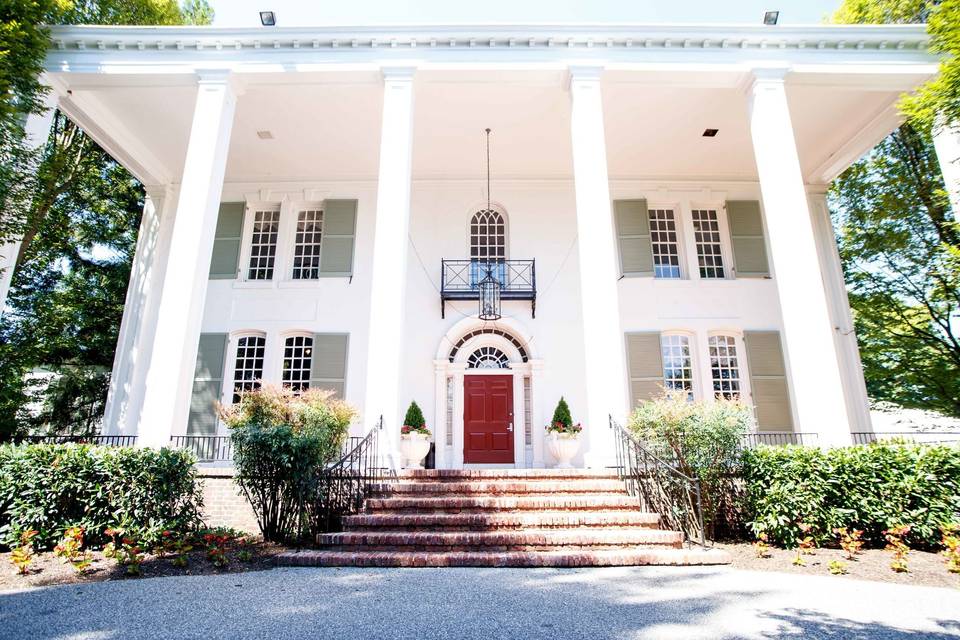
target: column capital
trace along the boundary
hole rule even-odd
[[[825,196],[829,190],[830,186],[829,184],[808,184],[804,186],[808,195],[815,196]]]
[[[412,82],[417,70],[417,66],[406,64],[404,65],[381,65],[380,70],[382,79],[384,83],[391,82]]]
[[[758,89],[773,86],[782,86],[786,78],[790,71],[789,67],[781,65],[776,65],[772,66],[760,66],[751,68],[745,88],[745,92],[749,94],[754,94]]]
[[[160,185],[144,185],[145,194],[156,203],[161,202],[170,196],[172,191],[172,185],[166,184],[162,184]]]
[[[568,90],[573,83],[590,82],[590,83],[599,82],[605,70],[604,65],[581,64],[568,65],[567,86]]]
[[[197,81],[197,85],[201,87],[225,87],[233,97],[242,95],[245,91],[245,85],[230,70],[218,68],[211,69],[199,69],[196,71]]]

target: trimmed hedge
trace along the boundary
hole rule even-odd
[[[184,532],[199,527],[202,502],[201,486],[196,475],[193,455],[183,450],[109,447],[79,444],[0,445],[0,543],[10,546],[23,530],[34,529],[39,532],[35,540],[38,547],[47,548],[57,543],[67,527],[78,525],[84,527],[86,540],[93,544],[104,543],[103,530],[117,525],[136,534],[141,542],[154,542],[164,530]]]
[[[912,527],[905,541],[916,547],[932,547],[939,542],[941,525],[960,521],[960,447],[886,443],[823,450],[796,446],[754,448],[743,452],[743,475],[746,485],[746,506],[748,525],[755,535],[765,531],[771,542],[793,548],[802,536],[799,524],[812,526],[810,534],[819,542],[836,539],[833,528],[844,527],[864,530],[863,538],[869,545],[883,544],[883,530],[903,523]]]

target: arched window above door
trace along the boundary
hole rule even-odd
[[[500,350],[495,347],[479,347],[468,358],[468,369],[509,369],[509,358]]]
[[[502,214],[496,210],[486,209],[476,212],[471,219],[470,228],[470,258],[478,260],[494,260],[506,258],[506,223]]]

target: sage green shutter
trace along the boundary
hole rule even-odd
[[[357,200],[326,200],[324,204],[324,215],[320,262],[320,275],[337,276],[351,276],[352,272],[356,226]]]
[[[217,223],[209,274],[209,279],[233,279],[237,278],[245,205],[241,202],[231,202],[229,203],[221,203]]]
[[[737,277],[770,277],[764,234],[762,214],[759,201],[727,201],[726,208],[730,232],[735,271]]]
[[[626,334],[626,341],[628,365],[628,374],[630,378],[630,388],[631,406],[635,407],[641,401],[648,400],[660,394],[664,385],[661,339],[659,332],[638,332]]]
[[[759,431],[774,431],[793,432],[793,420],[780,335],[778,331],[747,331],[744,336],[751,383],[751,391]]]
[[[314,335],[311,365],[311,373],[310,388],[333,389],[339,398],[343,398],[344,392],[349,341],[349,334],[324,333]]]
[[[647,203],[646,199],[634,199],[632,200],[618,200],[614,202],[614,210],[622,274],[653,276],[653,259]]]
[[[223,385],[225,358],[227,349],[228,335],[219,333],[200,334],[187,429],[187,435],[215,435],[217,431],[217,419],[216,404],[220,399]]]

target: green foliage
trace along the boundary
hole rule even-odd
[[[752,425],[752,414],[750,407],[737,400],[718,398],[711,401],[688,401],[685,394],[666,392],[653,400],[639,403],[628,423],[628,428],[638,439],[663,459],[673,464],[683,474],[699,481],[703,506],[705,524],[708,534],[714,536],[718,514],[725,496],[729,495],[731,478],[736,469],[742,438]]]
[[[238,404],[221,410],[221,416],[230,428],[237,482],[251,503],[264,539],[276,542],[300,541],[309,531],[309,511],[315,499],[323,468],[336,458],[346,438],[350,424],[356,415],[355,410],[344,402],[332,398],[329,391],[309,390],[297,397],[288,389],[265,388],[244,394]]]
[[[569,429],[573,424],[571,413],[568,405],[564,398],[561,397],[555,409],[551,423],[557,425],[562,425],[565,429]]]
[[[184,451],[168,449],[153,450],[68,444],[64,445],[0,445],[0,538],[4,544],[12,545],[23,531],[34,529],[38,531],[36,542],[40,547],[51,547],[71,527],[82,527],[87,534],[87,541],[94,544],[106,541],[105,530],[118,524],[129,530],[136,530],[142,540],[157,540],[163,530],[190,531],[198,526],[202,497],[192,455]]]
[[[793,549],[806,535],[802,525],[809,526],[809,535],[819,543],[829,539],[837,528],[862,530],[864,543],[875,546],[885,543],[884,531],[900,525],[910,526],[904,541],[918,546],[931,547],[939,541],[940,526],[956,521],[960,512],[960,447],[883,443],[825,450],[803,447],[760,447],[743,451],[743,478],[745,482],[748,524],[755,534],[765,533],[771,542]]]
[[[426,422],[420,408],[416,402],[412,401],[406,412],[403,424],[404,425],[414,428],[425,427]]]

